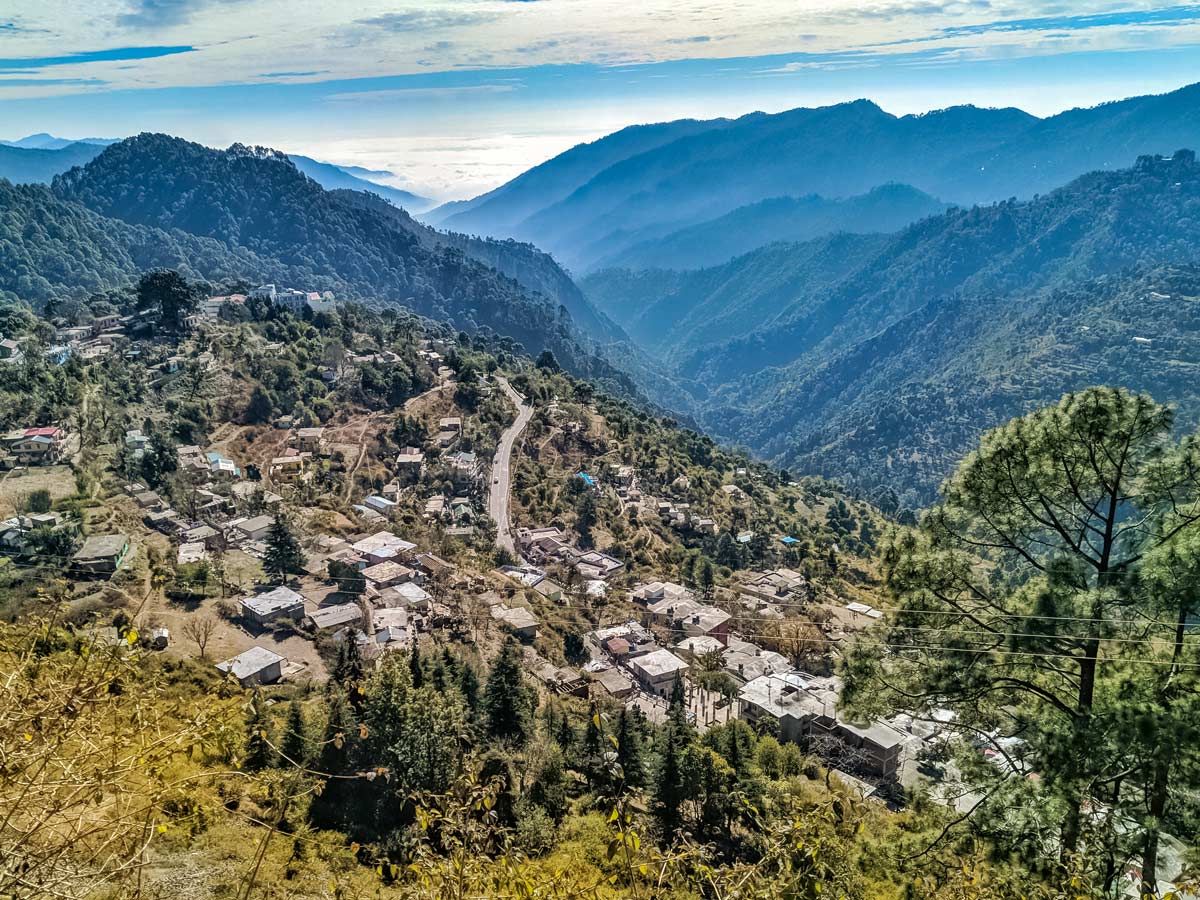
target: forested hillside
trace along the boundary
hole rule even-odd
[[[331,289],[344,297],[382,303],[396,303],[470,331],[486,327],[515,338],[534,353],[548,347],[570,369],[630,385],[581,345],[569,316],[555,303],[529,293],[517,282],[448,245],[428,246],[420,232],[406,228],[396,209],[352,200],[338,192],[328,192],[299,172],[286,157],[273,151],[236,146],[223,152],[162,135],[144,135],[113,145],[89,165],[55,178],[54,197],[85,206],[102,216],[135,226],[181,232],[219,242],[236,256],[248,253],[271,262],[242,270],[248,279],[279,273],[278,281],[317,290]],[[92,266],[92,256],[77,252],[76,257]]]
[[[591,297],[703,387],[700,418],[725,438],[739,440],[777,459],[868,483],[884,482],[928,496],[954,458],[986,425],[1019,411],[1024,401],[1041,402],[1097,379],[1175,394],[1184,392],[1185,366],[1156,367],[1161,380],[1150,384],[1131,340],[1136,336],[1171,343],[1180,322],[1156,317],[1160,309],[1130,302],[1121,307],[1126,327],[1102,347],[1129,366],[1048,368],[1030,363],[1047,340],[1047,305],[1067,296],[1086,296],[1088,280],[1137,268],[1196,262],[1200,247],[1194,225],[1200,210],[1200,169],[1189,151],[1170,159],[1144,158],[1133,169],[1088,175],[1057,191],[1028,202],[952,211],[920,222],[891,237],[842,237],[766,248],[714,269],[688,273],[598,273],[585,283]],[[1091,328],[1084,306],[1077,305],[1070,328]]]
[[[641,233],[616,233],[584,251],[590,258],[601,252],[607,253],[594,264],[597,269],[617,267],[636,270],[654,268],[691,270],[720,264],[774,242],[800,242],[837,232],[871,233],[896,231],[917,220],[944,211],[947,205],[909,185],[887,184],[856,197],[831,199],[815,195],[800,198],[778,197],[741,207],[719,218],[658,236]]]
[[[80,142],[61,147],[21,147],[0,145],[0,179],[6,179],[14,183],[48,183],[57,175],[74,166],[85,164],[105,149],[102,145]]]

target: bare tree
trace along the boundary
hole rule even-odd
[[[206,647],[216,629],[217,621],[209,615],[191,617],[185,622],[181,630],[182,634],[197,645],[201,659],[206,659]]]

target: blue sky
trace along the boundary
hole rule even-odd
[[[0,13],[0,138],[44,130],[69,137],[120,136],[146,130],[166,131],[219,147],[238,140],[397,173],[396,183],[441,198],[471,196],[556,153],[629,124],[683,117],[731,116],[868,97],[896,115],[965,103],[1018,106],[1038,115],[1200,81],[1200,3],[1165,4],[1087,0],[665,0],[359,0],[354,4],[290,0],[91,0],[86,20],[75,3],[47,0]]]

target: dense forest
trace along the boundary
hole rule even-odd
[[[1189,308],[1140,302],[1158,263],[1185,266],[1198,258],[1193,224],[1200,209],[1200,170],[1192,153],[1183,150],[1170,159],[1147,157],[1132,169],[1086,176],[1057,191],[1027,202],[949,211],[889,236],[836,236],[798,245],[774,245],[717,268],[688,273],[599,273],[584,282],[594,300],[610,309],[638,340],[652,340],[684,378],[698,381],[696,415],[708,428],[787,463],[816,467],[825,474],[915,491],[927,498],[952,461],[986,426],[1068,389],[1092,384],[1098,376],[1183,399],[1187,394],[1187,365],[1158,367],[1152,384],[1138,355],[1152,341],[1157,360],[1189,338]],[[1044,356],[1056,348],[1045,330],[1065,302],[1073,319],[1056,330],[1064,362],[1047,367]],[[1071,303],[1064,298],[1093,295],[1090,279],[1103,276],[1110,303]],[[1093,352],[1076,354],[1082,342]]]

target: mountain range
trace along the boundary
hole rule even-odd
[[[1128,167],[1139,155],[1200,146],[1200,84],[1166,94],[1134,98],[1039,119],[1020,110],[960,106],[919,115],[894,116],[866,99],[825,107],[702,122],[688,120],[628,129],[563,153],[480,198],[435,209],[427,218],[456,230],[529,241],[556,256],[570,270],[586,272],[599,260],[586,249],[601,242],[606,257],[626,248],[622,236],[653,228],[676,231],[718,218],[738,208],[777,197],[799,198],[814,194],[834,200],[859,195],[887,183],[903,183],[947,203],[966,205],[1033,196],[1056,188],[1089,171]]]
[[[114,139],[88,138],[73,140],[57,137],[44,132],[12,141],[0,141],[0,177],[16,183],[48,183],[56,176],[76,166],[83,165],[100,154],[106,146],[119,142]],[[392,176],[390,172],[339,166],[294,153],[289,156],[299,170],[325,188],[369,191],[411,212],[425,211],[434,203],[426,197],[379,182],[376,178]]]
[[[1159,391],[1159,399],[1180,401],[1184,422],[1197,422],[1194,331],[1200,327],[1200,286],[1192,266],[1200,262],[1200,168],[1189,150],[1167,158],[1145,156],[1129,169],[1091,173],[1038,198],[944,212],[889,235],[831,235],[801,244],[773,244],[718,267],[692,272],[608,270],[583,281],[587,294],[692,388],[695,415],[713,433],[784,463],[873,486],[884,483],[926,498],[961,453],[991,424],[1096,380]]]

